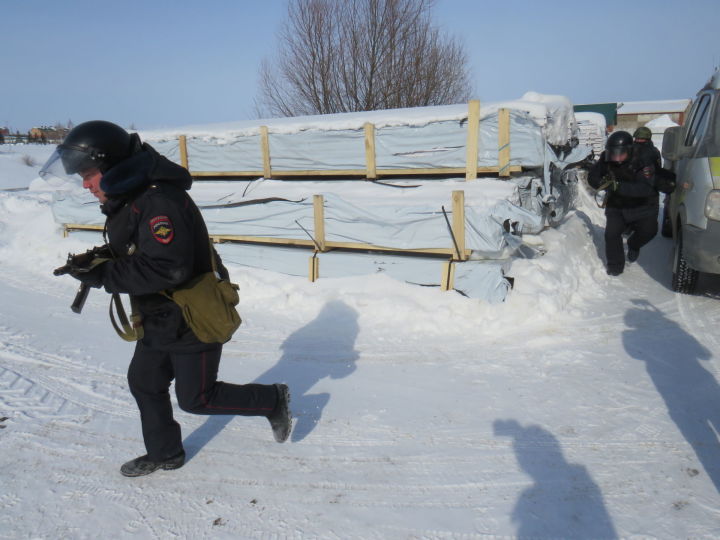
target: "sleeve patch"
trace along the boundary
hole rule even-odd
[[[174,231],[172,223],[169,217],[164,215],[160,215],[151,219],[149,225],[153,238],[163,244],[169,244],[174,237]]]

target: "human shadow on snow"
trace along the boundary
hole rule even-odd
[[[329,401],[331,395],[325,392],[314,394],[309,393],[315,384],[324,378],[339,379],[349,375],[356,370],[356,362],[359,356],[354,347],[358,332],[357,313],[342,301],[331,301],[326,304],[314,320],[292,333],[281,345],[283,353],[278,362],[271,368],[256,378],[253,382],[267,384],[284,381],[289,385],[291,396],[291,409],[295,419],[291,440],[295,442],[302,440],[311,432],[320,420],[323,410]],[[222,431],[229,422],[234,419],[235,415],[214,415],[209,417],[184,440],[186,462],[193,458],[206,444]]]
[[[548,431],[536,425],[523,426],[514,420],[496,420],[493,425],[495,435],[513,438],[513,446],[518,463],[524,472],[530,476],[534,483],[521,494],[511,514],[511,521],[517,524],[517,538],[592,538],[596,539],[617,538],[617,534],[606,508],[601,491],[584,466],[567,462],[557,439]]]
[[[327,303],[314,320],[292,333],[281,345],[283,353],[277,364],[258,377],[255,382],[266,383],[286,381],[289,386],[291,394],[291,409],[295,418],[291,440],[296,443],[310,434],[320,420],[322,413],[330,398],[330,394],[326,392],[310,393],[313,387],[324,378],[337,379],[344,378],[357,370],[356,362],[359,356],[354,348],[358,333],[357,313],[343,302],[336,300]]]
[[[705,471],[720,493],[720,442],[717,437],[720,432],[720,386],[714,375],[701,364],[702,360],[709,360],[712,356],[711,352],[649,302],[641,299],[634,299],[635,307],[629,309],[625,315],[626,328],[622,337],[625,349],[629,355],[645,363],[647,372],[667,406],[668,414],[692,448]]]

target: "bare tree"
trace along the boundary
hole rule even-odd
[[[290,0],[287,20],[282,28],[278,57],[275,62],[265,60],[260,68],[259,99],[255,102],[259,114],[290,116],[447,104],[466,101],[470,93],[466,54],[462,45],[452,38],[443,35],[431,21],[432,0]]]

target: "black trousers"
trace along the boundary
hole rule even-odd
[[[628,227],[632,233],[627,242],[629,249],[638,250],[654,238],[658,230],[658,206],[644,206],[642,207],[625,209],[611,208],[606,208],[605,249],[606,249],[607,269],[623,271],[625,263],[625,257],[622,234]]]
[[[175,389],[179,406],[185,411],[196,414],[209,415],[227,415],[266,416],[271,413],[277,402],[277,392],[273,385],[250,384],[239,385],[216,381],[223,346],[214,344],[203,347],[197,340],[195,347],[150,347],[139,340],[128,371],[128,379],[130,390],[136,401],[140,412],[143,437],[149,459],[159,461],[175,456],[183,451],[180,425],[174,420],[169,391],[171,381],[175,378]]]

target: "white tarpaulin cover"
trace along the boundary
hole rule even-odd
[[[585,146],[569,149],[568,143],[577,131],[569,99],[528,93],[521,100],[481,105],[478,159],[480,166],[498,166],[498,109],[510,108],[510,165],[521,165],[528,173],[504,180],[482,178],[468,183],[463,179],[391,180],[393,186],[365,181],[325,181],[309,178],[302,181],[238,180],[221,182],[195,181],[191,194],[203,213],[211,234],[308,240],[314,229],[313,195],[323,195],[325,241],[366,244],[400,250],[454,248],[448,221],[452,222],[452,191],[465,192],[465,248],[472,251],[471,261],[456,265],[455,288],[469,295],[493,302],[502,301],[510,285],[504,276],[515,253],[522,253],[522,234],[534,233],[562,219],[572,204],[574,175],[563,172],[567,165],[583,160],[591,150]],[[170,159],[179,162],[178,135],[187,135],[190,169],[197,171],[242,171],[263,169],[259,126],[268,126],[272,170],[341,170],[365,168],[364,122],[375,124],[376,168],[419,168],[464,167],[467,132],[467,105],[446,106],[246,122],[141,133],[141,137]],[[329,277],[362,273],[386,272],[411,283],[438,286],[442,260],[350,253],[321,253],[321,276]],[[235,262],[288,273],[308,274],[308,250],[250,245],[221,247]],[[59,223],[103,224],[95,199],[79,187],[69,185],[56,191],[53,212]],[[565,146],[560,159],[550,145]]]

